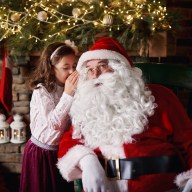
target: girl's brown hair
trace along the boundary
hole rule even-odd
[[[57,42],[50,44],[44,49],[40,58],[38,64],[36,68],[31,75],[29,82],[29,87],[32,89],[37,88],[38,83],[42,83],[50,93],[52,91],[55,89],[55,84],[56,80],[54,70],[54,65],[56,65],[63,57],[67,55],[74,54],[75,56],[75,51],[69,46],[64,43],[60,42]]]

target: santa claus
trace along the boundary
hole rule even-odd
[[[80,78],[72,107],[70,113],[72,121],[72,125],[70,131],[65,134],[59,146],[58,163],[57,165],[63,177],[69,181],[82,178],[84,192],[161,192],[177,190],[178,188],[175,183],[186,192],[192,190],[192,171],[189,170],[192,166],[192,124],[185,111],[176,96],[169,89],[159,85],[145,85],[142,79],[142,73],[140,69],[134,67],[125,50],[118,42],[111,38],[107,37],[98,40],[89,51],[83,53],[78,62],[77,69],[80,74]]]

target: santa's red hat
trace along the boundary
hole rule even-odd
[[[82,54],[78,62],[77,69],[79,71],[85,62],[89,60],[100,59],[113,59],[118,60],[125,63],[130,67],[134,66],[133,65],[132,62],[123,46],[120,45],[117,41],[112,38],[108,37],[103,37],[96,41],[94,45],[90,48],[90,50]]]

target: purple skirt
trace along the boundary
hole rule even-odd
[[[72,182],[68,182],[64,180],[59,172],[58,168],[56,167],[57,159],[57,150],[47,150],[37,146],[29,140],[26,145],[24,151],[23,159],[22,164],[22,170],[20,180],[20,192],[70,192],[74,192],[74,183]]]

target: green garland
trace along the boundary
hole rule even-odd
[[[82,51],[87,50],[90,45],[94,43],[95,39],[98,37],[106,35],[116,38],[121,43],[128,49],[135,47],[136,49],[140,49],[142,41],[143,42],[147,43],[150,37],[161,31],[170,31],[175,32],[178,26],[178,15],[174,13],[170,13],[166,10],[164,1],[148,0],[123,0],[119,1],[115,0],[105,0],[101,1],[97,0],[38,0],[40,1],[32,0],[0,0],[0,20],[1,24],[0,33],[0,39],[7,47],[11,54],[18,55],[25,55],[34,51],[41,51],[43,47],[50,43],[57,41],[62,41],[69,39],[75,42]]]

